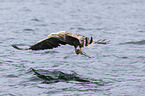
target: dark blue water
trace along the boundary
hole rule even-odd
[[[0,96],[69,96],[144,96],[145,92],[145,31],[145,0],[12,0],[0,0]],[[92,59],[85,56],[79,55],[75,55],[73,47],[68,45],[57,48],[52,50],[36,51],[23,51],[17,50],[11,47],[12,44],[18,44],[22,47],[26,47],[33,44],[42,39],[46,38],[50,33],[54,33],[63,30],[68,31],[74,33],[78,33],[90,37],[92,36],[96,41],[100,39],[105,39],[110,40],[110,44],[106,45],[94,45],[94,48],[83,48],[83,51],[87,53]],[[75,72],[80,78],[84,78],[93,82],[99,82],[99,84],[93,83],[89,83],[85,84],[81,82],[77,81],[73,81],[52,83],[44,83],[44,80],[39,78],[32,72],[31,67],[39,71],[43,70],[54,71],[59,71],[67,74],[71,74]]]

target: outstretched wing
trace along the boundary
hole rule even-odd
[[[55,48],[59,46],[61,45],[59,44],[65,45],[66,43],[62,41],[57,38],[51,37],[52,38],[47,38],[42,40],[31,46],[30,47],[29,49],[34,50],[38,50],[51,49]]]

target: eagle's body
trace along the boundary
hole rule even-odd
[[[37,50],[52,49],[58,47],[58,46],[67,44],[71,45],[75,47],[75,53],[77,54],[81,53],[79,54],[82,54],[82,52],[81,48],[84,47],[88,46],[90,44],[95,43],[102,44],[106,44],[106,42],[97,42],[93,41],[92,36],[91,39],[88,38],[79,34],[75,33],[76,34],[65,31],[61,31],[57,33],[50,33],[52,34],[48,35],[48,38],[42,40],[33,45],[26,49],[19,48],[15,45],[11,45],[15,48],[21,50]],[[76,48],[79,47],[80,49],[80,50]]]

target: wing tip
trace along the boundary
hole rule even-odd
[[[14,44],[13,43],[12,47],[19,50],[30,50],[30,48],[24,48],[26,49],[20,48],[16,45]]]
[[[14,44],[11,46],[16,49],[19,49],[19,47],[18,47]]]

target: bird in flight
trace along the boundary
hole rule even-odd
[[[19,50],[38,50],[51,49],[55,48],[61,45],[65,45],[68,44],[74,46],[75,50],[75,53],[78,54],[83,54],[81,55],[85,54],[83,53],[81,48],[83,47],[87,47],[88,45],[96,43],[99,44],[108,44],[109,42],[110,41],[106,42],[104,41],[106,40],[101,40],[95,41],[94,42],[92,37],[90,38],[86,37],[76,33],[72,33],[65,31],[61,31],[57,33],[52,33],[49,35],[48,36],[48,37],[40,41],[39,41],[33,45],[32,45],[28,48],[19,48],[19,47],[15,45],[11,45],[15,48]],[[79,49],[76,48],[79,47]]]

